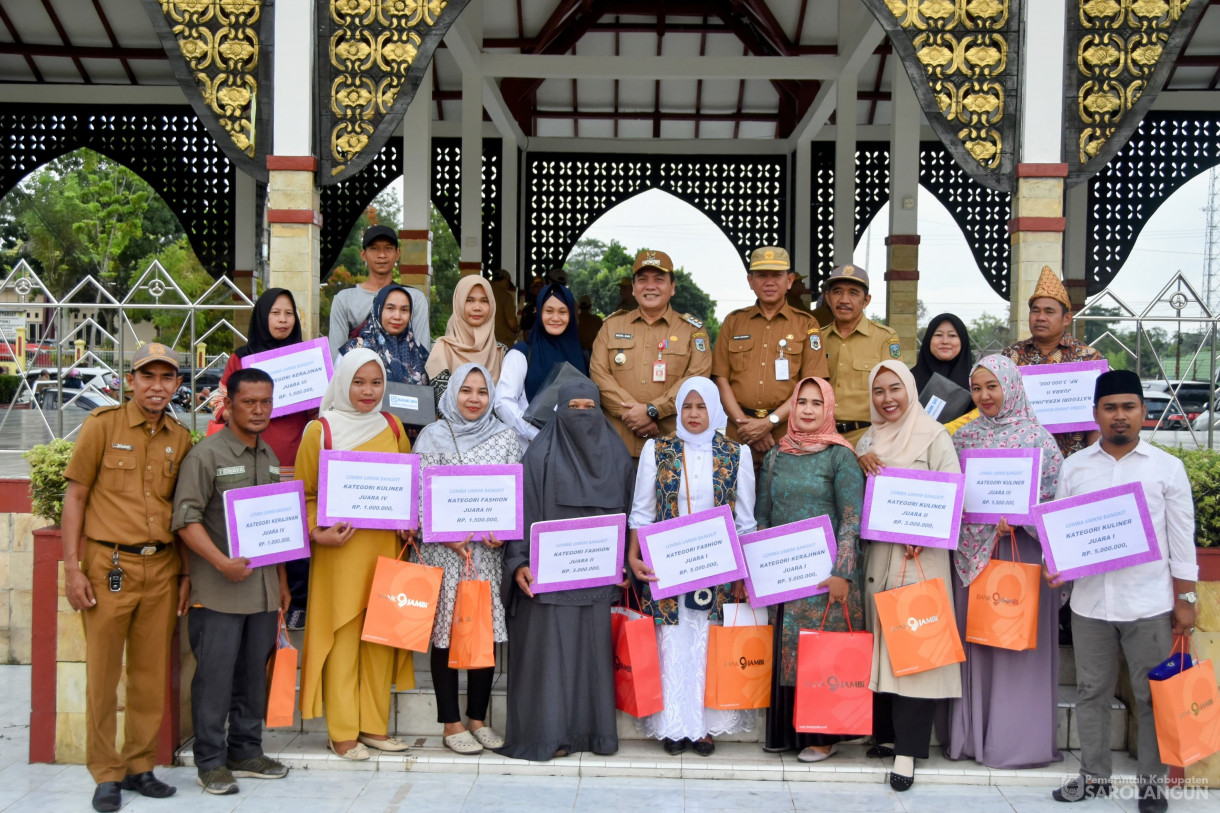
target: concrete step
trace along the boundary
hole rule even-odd
[[[316,732],[302,733],[281,730],[265,734],[264,751],[297,771],[370,771],[510,775],[606,777],[634,777],[884,783],[890,761],[865,758],[866,744],[841,744],[839,754],[823,762],[811,764],[798,762],[796,752],[769,755],[754,744],[718,742],[715,754],[706,758],[688,752],[678,756],[668,756],[657,742],[623,741],[615,755],[576,754],[547,762],[532,762],[510,759],[487,751],[477,756],[462,756],[443,748],[440,736],[416,737],[410,751],[400,754],[378,754],[367,762],[348,762],[327,751],[325,734]],[[1036,769],[992,770],[971,761],[956,762],[945,759],[935,748],[930,759],[917,761],[917,775],[922,782],[948,784],[1046,787],[1048,793],[1066,778],[1079,774],[1080,764],[1075,752],[1065,751],[1063,762]],[[1136,763],[1125,754],[1114,754],[1114,780],[1135,782]],[[193,753],[190,742],[179,753],[180,764],[193,767]]]
[[[440,726],[436,721],[436,705],[429,674],[417,675],[418,688],[412,690],[393,693],[391,708],[391,732],[408,739],[428,738],[439,735]],[[1057,746],[1061,749],[1079,749],[1079,733],[1075,717],[1077,693],[1075,686],[1060,686],[1057,712]],[[1125,705],[1115,697],[1111,704],[1111,723],[1110,748],[1116,751],[1125,751],[1128,721]],[[507,677],[498,674],[493,687],[489,712],[489,724],[502,729],[506,715]],[[718,738],[718,742],[760,743],[765,733],[765,711],[758,710],[754,731]],[[620,712],[618,716],[618,735],[621,742],[646,741],[646,737],[637,730],[634,717]],[[298,716],[292,731],[299,733],[325,733],[325,722],[323,718],[301,721]],[[465,709],[464,675],[459,683],[460,707]]]

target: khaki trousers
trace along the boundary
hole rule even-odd
[[[96,782],[120,781],[126,776],[152,770],[155,763],[158,737],[165,709],[170,646],[177,619],[178,578],[181,565],[178,553],[173,546],[150,556],[119,553],[119,565],[124,573],[121,592],[110,592],[108,575],[112,567],[112,549],[91,541],[85,543],[84,571],[93,589],[96,605],[82,612],[86,642],[86,722],[87,726],[86,765]],[[123,670],[124,650],[127,658],[127,675],[124,744],[121,753],[116,749],[118,683]]]

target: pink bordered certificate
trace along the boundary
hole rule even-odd
[[[1141,483],[1129,483],[1037,505],[1034,510],[1035,520],[1048,571],[1069,580],[1159,560],[1162,556]]]
[[[837,556],[837,547],[830,518],[823,515],[745,535],[740,538],[741,549],[747,567],[746,584],[750,606],[762,607],[828,592],[828,588],[817,586],[830,576]]]
[[[309,534],[306,517],[304,484],[301,480],[231,489],[224,494],[226,526],[228,530],[230,554],[233,558],[246,557],[256,567],[310,557]]]
[[[319,457],[318,524],[326,527],[343,521],[357,528],[378,529],[411,529],[419,527],[419,457],[413,454],[322,450]]]
[[[621,513],[594,517],[535,522],[530,529],[530,560],[534,593],[539,593],[616,585],[623,581],[623,567],[626,515]]]
[[[498,540],[519,540],[525,538],[522,500],[523,486],[523,468],[521,464],[500,464],[496,465],[471,465],[431,466],[423,469],[423,542],[428,543],[461,542],[473,533],[475,542],[483,540],[493,532]]]
[[[1097,377],[1110,369],[1105,359],[1096,361],[1070,362],[1054,364],[1024,365],[1019,367],[1025,392],[1038,422],[1051,433],[1086,432],[1098,430],[1098,426],[1093,419],[1093,396]]]
[[[861,527],[861,538],[876,541],[951,549],[957,548],[963,502],[964,478],[963,474],[885,467],[880,474],[867,476]]]
[[[969,523],[996,524],[1002,517],[1012,525],[1033,523],[1032,508],[1039,503],[1039,489],[1041,478],[1041,448],[1015,448],[1011,449],[974,449],[962,451],[960,457],[964,477],[963,520]]]
[[[333,373],[328,341],[324,336],[320,338],[246,356],[242,360],[242,369],[257,368],[269,374],[274,383],[272,418],[317,408],[320,404]]]
[[[727,505],[660,522],[636,529],[642,556],[647,565],[659,579],[650,586],[653,599],[661,599],[700,589],[734,581],[745,576],[745,567],[731,509]]]

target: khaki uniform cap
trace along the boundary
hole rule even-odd
[[[786,271],[791,270],[791,263],[789,254],[785,249],[778,247],[761,247],[752,252],[749,267],[749,271],[764,270],[781,270]]]

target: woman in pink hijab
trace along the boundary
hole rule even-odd
[[[842,736],[798,734],[793,725],[797,648],[800,629],[818,629],[826,613],[825,630],[843,632],[864,629],[862,557],[859,540],[864,477],[849,443],[834,428],[834,389],[823,379],[811,377],[799,381],[791,397],[787,434],[765,455],[757,490],[756,517],[760,530],[823,515],[830,516],[837,544],[836,561],[831,575],[825,583],[830,592],[777,605],[774,625],[777,668],[773,669],[772,702],[768,710],[765,749],[774,752],[798,748],[800,762],[819,762],[835,754]]]

